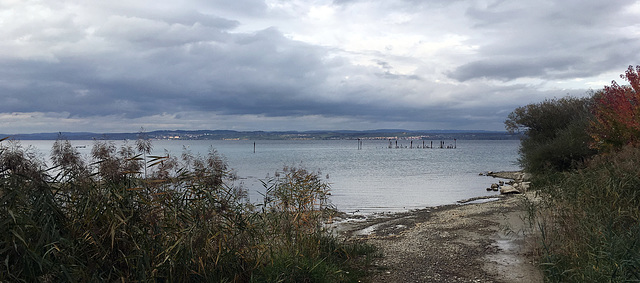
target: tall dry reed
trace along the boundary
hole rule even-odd
[[[619,152],[598,156],[589,162],[584,169],[559,174],[555,177],[548,176],[546,180],[537,182],[543,186],[540,192],[546,196],[538,211],[538,222],[542,237],[543,267],[548,279],[553,282],[629,282],[640,281],[640,166],[640,149],[628,147]]]
[[[269,281],[292,282],[337,282],[354,280],[352,272],[347,272],[356,257],[374,252],[370,246],[345,242],[334,237],[322,225],[333,211],[327,200],[329,186],[315,173],[296,168],[285,168],[277,177],[264,182],[267,192],[264,203],[257,206],[246,201],[246,192],[238,185],[224,158],[212,149],[204,157],[185,152],[180,158],[168,155],[150,156],[150,143],[146,140],[138,141],[135,146],[125,143],[119,147],[109,141],[96,141],[91,151],[91,159],[86,161],[68,141],[61,139],[54,143],[51,153],[52,168],[48,168],[32,149],[22,147],[19,143],[3,141],[0,145],[0,223],[4,229],[0,233],[0,281],[47,282],[128,281],[172,282],[189,281],[216,282],[250,282]]]

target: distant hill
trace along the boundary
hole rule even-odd
[[[143,133],[149,138],[154,139],[199,140],[230,140],[234,139],[245,140],[283,140],[306,139],[326,140],[331,139],[402,139],[449,140],[453,139],[468,140],[497,140],[518,139],[522,136],[518,134],[512,134],[502,131],[442,130],[428,130],[422,131],[395,129],[381,129],[375,130],[357,131],[353,130],[317,131],[244,131],[222,130],[160,130]],[[22,140],[54,140],[61,136],[66,139],[73,140],[122,140],[126,139],[133,140],[139,137],[140,133],[102,133],[80,132],[57,132],[55,133],[42,133],[7,135],[0,134],[0,138],[9,136],[13,139]]]

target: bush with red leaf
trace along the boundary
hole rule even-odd
[[[590,127],[590,134],[594,140],[593,147],[604,151],[617,150],[625,145],[640,146],[640,64],[634,70],[633,66],[629,66],[626,72],[620,77],[629,83],[629,85],[619,85],[616,81],[612,81],[611,86],[605,86],[603,90],[599,91],[594,98],[595,101],[593,111],[595,118]]]

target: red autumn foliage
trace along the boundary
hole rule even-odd
[[[620,86],[616,81],[612,81],[611,86],[605,86],[603,90],[597,93],[594,98],[594,116],[595,120],[591,123],[590,133],[594,140],[593,147],[606,151],[618,149],[625,145],[640,146],[640,64],[634,70],[633,66],[629,66],[625,73],[619,76],[630,84]]]

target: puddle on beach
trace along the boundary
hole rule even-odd
[[[486,256],[488,260],[493,261],[500,265],[507,266],[519,264],[523,261],[520,258],[517,254],[519,246],[514,239],[505,238],[496,239],[495,245],[499,250],[499,252],[495,254]]]

